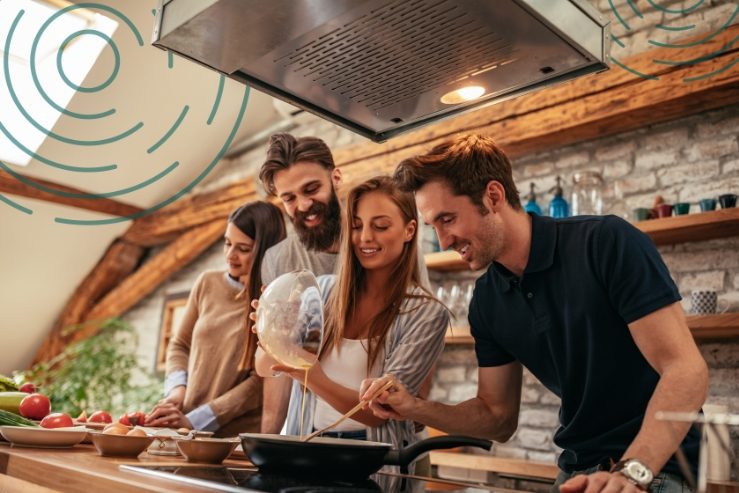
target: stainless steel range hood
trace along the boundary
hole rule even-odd
[[[154,45],[172,51],[314,113],[378,142],[410,129],[482,105],[501,101],[548,85],[607,68],[609,39],[607,22],[584,0],[160,0],[153,38]],[[444,104],[441,96],[470,85],[483,89],[484,95],[475,100]]]

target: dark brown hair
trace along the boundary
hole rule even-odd
[[[274,186],[274,174],[279,171],[287,169],[294,164],[300,162],[315,162],[329,170],[333,170],[335,166],[332,154],[330,150],[323,140],[315,137],[305,137],[297,138],[287,133],[278,133],[270,137],[266,160],[260,167],[259,178],[267,192],[272,195],[277,195]]]
[[[340,265],[336,283],[326,303],[325,311],[326,317],[323,343],[319,357],[337,347],[341,342],[345,332],[345,328],[355,309],[365,280],[365,271],[354,252],[351,235],[353,222],[357,206],[361,198],[368,193],[377,191],[387,195],[398,206],[405,225],[418,218],[414,197],[411,193],[402,191],[395,185],[390,177],[383,176],[370,179],[352,188],[348,195],[346,212],[341,237],[340,256]],[[389,286],[386,305],[370,323],[368,339],[368,372],[380,354],[387,334],[405,299],[419,297],[432,299],[429,293],[425,296],[410,295],[409,290],[414,287],[421,286],[416,237],[418,233],[417,227],[413,239],[407,241],[391,275],[394,282]]]
[[[511,164],[507,156],[490,138],[476,133],[453,140],[447,141],[434,147],[430,152],[403,160],[395,170],[394,179],[400,188],[407,191],[416,191],[429,182],[438,181],[448,184],[456,195],[466,195],[478,206],[483,213],[487,212],[483,205],[482,196],[487,185],[491,180],[498,181],[503,186],[507,202],[515,209],[522,209],[518,191],[513,180]]]
[[[286,235],[285,223],[281,210],[270,202],[254,201],[241,206],[230,214],[228,221],[246,235],[254,240],[253,257],[248,284],[238,298],[246,301],[246,315],[245,322],[246,338],[245,351],[240,365],[240,369],[253,368],[253,360],[257,345],[257,336],[251,332],[252,322],[249,317],[252,310],[250,302],[252,297],[258,297],[262,286],[261,273],[262,260],[267,249],[284,239]]]

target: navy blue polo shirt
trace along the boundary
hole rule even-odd
[[[553,441],[564,450],[559,459],[559,467],[566,472],[577,471],[620,458],[639,431],[648,404],[659,378],[634,343],[627,325],[682,298],[650,237],[617,216],[581,216],[560,220],[532,215],[532,238],[528,263],[522,276],[518,278],[500,264],[494,262],[477,282],[470,307],[469,316],[479,367],[492,367],[519,361],[551,391],[561,398],[560,424]],[[684,451],[695,469],[700,435],[693,427],[683,443]],[[680,474],[674,456],[662,471]]]

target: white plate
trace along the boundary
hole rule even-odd
[[[86,437],[87,431],[84,427],[58,428],[54,429],[37,428],[14,426],[0,426],[0,434],[14,446],[40,447],[43,448],[62,448],[71,447],[79,443]]]

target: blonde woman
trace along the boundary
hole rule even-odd
[[[358,390],[363,378],[391,374],[417,393],[443,348],[445,332],[449,322],[448,311],[421,286],[417,258],[417,211],[413,195],[398,190],[389,177],[377,177],[358,185],[349,192],[342,233],[338,274],[318,278],[324,300],[326,318],[323,341],[318,362],[309,370],[302,430],[307,433],[330,424],[358,403]],[[400,447],[416,441],[413,422],[379,419],[366,409],[324,435],[384,442]],[[259,349],[257,356],[257,371],[266,377],[276,371],[286,372],[294,379],[286,425],[287,435],[299,435],[301,428],[301,415],[303,371],[280,366]]]

